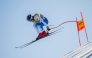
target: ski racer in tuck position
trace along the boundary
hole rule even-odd
[[[46,26],[47,30],[47,31],[51,30],[50,29],[48,25],[49,22],[48,19],[41,14],[36,13],[35,15],[34,13],[33,17],[31,14],[27,15],[27,21],[35,23],[33,25],[33,26],[37,32],[38,34],[37,38],[35,39],[37,40],[41,38],[42,37],[46,36],[48,33],[48,32],[47,33],[43,27]]]

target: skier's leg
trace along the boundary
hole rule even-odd
[[[43,27],[44,26],[43,23],[40,23],[39,27],[41,32],[45,31]]]
[[[33,24],[33,26],[39,35],[40,32],[38,27],[37,24]]]
[[[41,32],[42,30],[42,37],[48,34],[47,33],[44,29],[43,26],[44,28],[44,24],[42,22],[40,26],[39,25]]]
[[[33,25],[39,35],[37,36],[36,40],[40,39],[42,37],[42,33],[44,30],[43,25],[42,27],[42,23],[37,23]]]

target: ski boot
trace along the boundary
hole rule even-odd
[[[42,39],[41,38],[46,36],[47,35],[49,34],[45,31],[44,31],[40,33],[39,32],[38,38],[37,36],[36,40]]]
[[[41,38],[42,36],[42,32],[40,33],[39,34],[36,39],[37,40]]]
[[[42,37],[46,36],[48,33],[45,31],[42,32]]]

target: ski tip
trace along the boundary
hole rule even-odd
[[[16,47],[14,48],[18,48],[20,47]]]
[[[21,47],[15,47],[16,49],[19,48],[21,49]]]

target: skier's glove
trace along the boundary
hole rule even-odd
[[[48,27],[46,27],[48,31],[52,30],[47,26]]]

